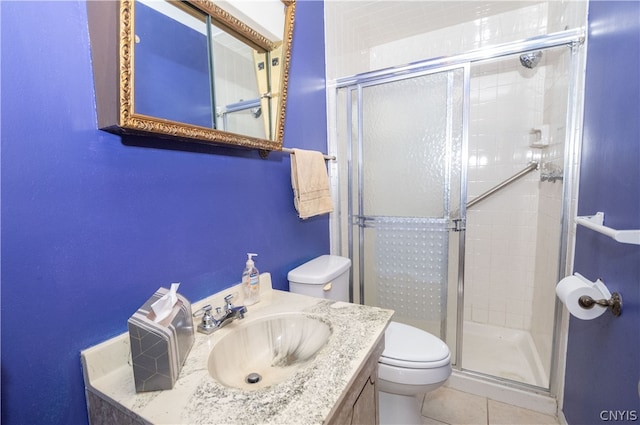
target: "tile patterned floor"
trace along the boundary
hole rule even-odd
[[[526,425],[558,425],[559,421],[556,417],[502,403],[479,396],[466,393],[446,387],[442,387],[426,395],[422,407],[423,424],[428,425]]]

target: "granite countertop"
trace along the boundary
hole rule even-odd
[[[85,350],[81,354],[86,389],[120,410],[125,410],[146,422],[158,424],[251,423],[270,424],[321,424],[326,421],[383,334],[394,311],[342,302],[335,302],[272,289],[269,274],[261,275],[261,302],[249,307],[244,320],[234,322],[210,335],[206,335],[196,332],[195,341],[173,389],[136,394],[131,363],[128,332]],[[330,322],[333,331],[327,343],[310,363],[284,382],[262,389],[248,391],[224,386],[211,377],[207,368],[209,353],[216,343],[236,327],[262,317],[285,312],[299,312],[321,317]],[[238,291],[240,287],[233,287],[193,304],[193,312],[205,304],[221,307],[224,295]]]

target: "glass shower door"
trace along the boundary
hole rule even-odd
[[[351,149],[350,186],[351,257],[354,264],[354,301],[395,310],[394,320],[418,327],[441,337],[454,349],[458,300],[457,293],[461,270],[459,266],[464,244],[464,205],[461,209],[462,184],[465,180],[463,163],[464,67],[444,71],[392,78],[350,88],[350,106]]]

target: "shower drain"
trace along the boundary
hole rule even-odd
[[[261,381],[262,377],[260,374],[256,373],[251,373],[247,375],[245,379],[245,382],[249,384],[253,384],[257,383]]]

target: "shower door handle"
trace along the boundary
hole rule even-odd
[[[458,219],[452,219],[453,224],[451,229],[455,232],[459,232],[467,230],[466,229],[466,219],[460,218],[456,218]]]
[[[357,226],[360,227],[372,227],[366,223],[369,221],[370,222],[375,220],[375,217],[357,215],[353,216],[353,220],[352,224]]]

